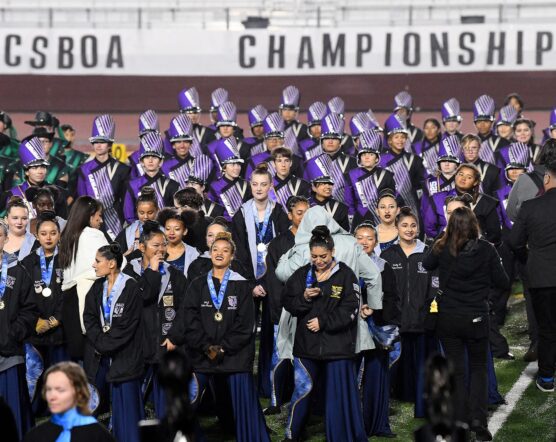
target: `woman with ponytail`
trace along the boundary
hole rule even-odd
[[[318,226],[313,229],[309,245],[312,262],[300,268],[287,280],[284,292],[284,308],[298,320],[293,350],[295,387],[286,424],[286,440],[298,440],[303,432],[304,425],[308,417],[314,388],[319,385],[319,377],[324,376],[325,397],[326,435],[328,441],[367,441],[357,386],[355,355],[360,290],[356,276],[345,264],[334,259],[334,241],[327,226]]]
[[[93,284],[86,296],[84,314],[84,320],[86,332],[86,341],[84,355],[84,368],[89,381],[97,388],[100,394],[100,403],[97,413],[107,411],[107,407],[111,404],[112,418],[112,429],[115,439],[121,442],[139,442],[138,421],[144,418],[144,412],[141,389],[141,380],[143,372],[142,332],[140,328],[141,314],[141,295],[138,283],[134,279],[120,271],[123,261],[123,253],[118,243],[112,243],[99,248],[94,259],[93,268],[98,279]]]
[[[176,349],[174,344],[168,336],[176,321],[176,314],[182,305],[188,283],[183,271],[165,261],[167,254],[167,246],[165,236],[157,222],[148,220],[143,225],[142,232],[139,241],[138,251],[142,256],[130,260],[123,272],[136,280],[140,289],[143,334],[142,341],[143,355],[147,368],[147,378],[152,381],[154,409],[158,418],[162,419],[165,415],[165,397],[157,376],[161,359],[166,352]]]

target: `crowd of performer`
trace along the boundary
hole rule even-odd
[[[248,113],[249,129],[237,126],[237,109],[224,88],[210,94],[210,126],[200,125],[201,103],[195,87],[178,93],[178,108],[167,129],[161,130],[156,112],[148,110],[139,115],[139,148],[125,164],[110,155],[117,134],[114,119],[108,114],[97,116],[92,123],[91,156],[72,147],[75,131],[48,112],[37,112],[28,135],[19,141],[8,113],[0,112],[0,210],[6,218],[0,225],[0,394],[13,411],[19,439],[41,440],[33,422],[52,412],[49,430],[54,440],[70,440],[71,427],[89,426],[99,441],[112,438],[90,418],[111,411],[109,428],[117,441],[139,441],[138,422],[145,417],[145,405],[150,402],[158,419],[167,415],[166,398],[157,377],[164,354],[171,351],[185,351],[194,371],[188,393],[192,407],[200,413],[217,414],[222,430],[240,441],[264,441],[270,438],[265,416],[279,414],[288,403],[285,440],[302,440],[309,414],[324,415],[327,441],[363,441],[372,436],[395,437],[389,423],[390,396],[414,403],[414,417],[425,417],[424,374],[426,357],[439,351],[454,360],[457,376],[470,378],[465,396],[470,406],[457,417],[471,426],[478,440],[488,440],[487,407],[505,402],[497,390],[493,358],[514,359],[500,328],[504,324],[512,281],[520,277],[528,296],[526,272],[508,240],[522,202],[542,192],[545,166],[556,159],[556,108],[551,111],[541,142],[535,142],[535,122],[527,118],[521,96],[511,93],[497,111],[493,98],[483,94],[472,103],[476,133],[462,134],[460,104],[454,97],[440,105],[440,118],[426,118],[422,129],[412,125],[413,99],[405,90],[394,97],[392,114],[381,125],[371,111],[357,113],[346,123],[344,101],[339,97],[311,104],[301,122],[299,89],[290,85],[283,90],[275,112],[257,104]],[[453,243],[458,253],[462,246],[445,231],[473,224],[462,237],[479,242],[478,248],[457,261],[461,273],[443,267]],[[528,300],[527,318],[531,344],[525,358],[537,359],[537,332],[534,311]],[[447,281],[460,278],[461,298],[439,297]],[[452,333],[457,324],[473,335],[473,343],[462,343]],[[59,393],[66,387],[75,391],[65,408],[59,406]],[[194,437],[203,441],[203,429],[198,425]],[[436,323],[433,315],[439,310],[447,313]],[[466,327],[470,322],[479,323],[471,333]],[[270,400],[263,410],[261,398]],[[478,299],[465,300],[470,292]]]

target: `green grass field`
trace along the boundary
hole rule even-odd
[[[541,392],[531,383],[502,427],[495,437],[494,441],[513,442],[552,442],[556,441],[556,395]],[[524,299],[520,292],[522,287],[516,286],[514,290],[514,294],[510,300],[510,309],[506,324],[502,331],[508,340],[512,351],[517,359],[513,361],[495,361],[495,367],[501,395],[506,395],[520,376],[527,364],[521,360],[528,347],[528,341]],[[412,432],[424,421],[413,418],[413,404],[392,401],[391,428],[398,435],[397,440],[406,441],[412,440]],[[281,414],[267,417],[267,423],[272,431],[272,441],[281,441],[284,436],[284,428],[287,415],[287,407],[283,407]],[[308,442],[326,441],[322,419],[318,417],[312,417],[308,424],[306,432]],[[203,418],[202,421],[208,440],[214,441],[233,440],[224,438],[219,433],[218,423],[215,418]],[[263,407],[267,406],[268,401],[262,400]],[[377,441],[392,439],[372,438]]]

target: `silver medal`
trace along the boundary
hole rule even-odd
[[[48,287],[47,287],[42,290],[42,295],[45,297],[50,297],[52,293],[51,289]]]
[[[257,251],[261,253],[262,253],[266,252],[267,248],[266,244],[265,244],[261,242],[257,246]]]
[[[107,333],[110,329],[110,325],[105,325],[102,327],[102,331],[105,333]]]
[[[5,308],[5,304],[3,300],[0,300],[0,310],[3,310]]]

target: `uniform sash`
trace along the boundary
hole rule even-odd
[[[96,170],[91,172],[88,176],[89,182],[93,191],[95,198],[101,201],[104,207],[103,215],[107,228],[107,232],[113,240],[122,229],[122,224],[119,216],[114,206],[115,200],[111,180],[114,176],[117,170],[118,166],[117,162],[112,165],[108,162]]]

